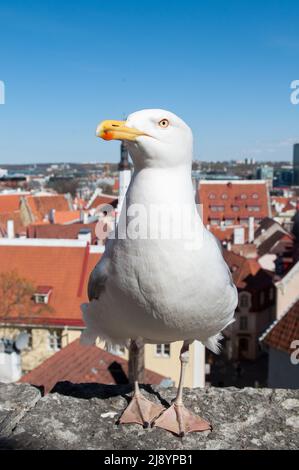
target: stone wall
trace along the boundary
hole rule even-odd
[[[110,450],[119,449],[126,450],[145,449],[156,450],[223,449],[299,449],[299,390],[215,388],[199,389],[185,389],[186,405],[196,413],[209,420],[213,425],[213,431],[189,434],[183,438],[177,437],[161,429],[155,428],[144,429],[137,425],[116,425],[117,420],[121,412],[126,405],[130,395],[130,387],[126,385],[74,384],[66,383],[58,383],[53,393],[43,397],[38,389],[27,384],[0,384],[0,449],[103,449]],[[175,394],[175,389],[165,389],[154,386],[144,386],[146,396],[153,401],[160,402],[166,406],[170,403]]]

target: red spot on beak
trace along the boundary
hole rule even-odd
[[[103,137],[101,137],[105,140],[113,140],[113,133],[108,131],[104,131]]]

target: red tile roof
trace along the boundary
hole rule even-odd
[[[223,241],[233,241],[234,239],[234,229],[238,227],[239,226],[233,226],[223,227],[210,225],[209,230],[218,240]],[[244,236],[245,242],[248,241],[248,231],[249,233],[248,227],[244,226]]]
[[[293,200],[293,198],[281,196],[270,196],[271,202],[272,204],[277,203],[282,205],[286,205],[290,200]]]
[[[296,211],[296,206],[292,205],[291,202],[288,202],[285,207],[284,206],[282,210],[283,214],[285,212],[292,211]]]
[[[27,237],[30,238],[53,239],[77,239],[80,229],[87,229],[91,230],[92,244],[94,244],[97,238],[95,231],[97,223],[84,224],[82,223],[75,223],[73,224],[64,225],[60,224],[40,224],[42,225],[32,224],[27,227]]]
[[[233,220],[232,225],[242,224],[242,219],[247,219],[251,216],[261,219],[270,215],[268,188],[266,182],[260,182],[247,180],[241,181],[214,181],[202,180],[199,184],[198,194],[199,198],[199,203],[203,205],[203,220],[206,225],[210,223],[211,219],[228,220]]]
[[[80,210],[72,210],[62,211],[56,210],[54,214],[54,222],[57,224],[63,224],[71,222],[78,220],[80,220],[81,212]]]
[[[75,383],[84,383],[88,382],[108,384],[123,383],[127,383],[128,361],[121,357],[110,353],[102,349],[95,346],[82,346],[77,339],[45,361],[40,365],[22,377],[19,382],[24,382],[39,386],[44,386],[46,394],[51,391],[58,381],[69,381]],[[156,384],[160,384],[165,377],[147,369],[145,371],[145,383]]]
[[[35,290],[35,292],[36,294],[45,295],[49,294],[53,289],[53,287],[52,286],[38,285]]]
[[[89,210],[90,209],[95,209],[99,207],[101,205],[111,205],[114,207],[116,207],[117,203],[117,199],[113,196],[110,195],[100,194],[93,200],[91,204],[87,206]]]
[[[21,218],[21,214],[20,210],[15,210],[17,211],[5,212],[0,213],[0,222],[3,226],[7,227],[7,221],[9,220],[13,220],[14,222],[14,228],[15,234],[16,234],[27,231],[26,230],[25,226],[24,226]]]
[[[223,253],[224,258],[230,269],[235,284],[237,288],[241,290],[246,288],[247,290],[254,289],[259,289],[261,290],[265,287],[269,287],[272,283],[272,278],[260,265],[256,259],[248,259],[233,252],[225,249]]]
[[[299,299],[281,319],[275,322],[270,329],[270,330],[263,335],[262,340],[265,344],[272,348],[291,354],[295,350],[291,348],[291,343],[295,340],[299,340]]]
[[[67,195],[61,194],[54,194],[52,195],[43,195],[39,196],[35,195],[30,195],[25,198],[26,203],[35,219],[36,220],[43,220],[49,213],[53,208],[57,211],[70,211],[71,209],[69,201],[66,196]]]
[[[7,212],[18,211],[20,206],[20,202],[21,198],[25,196],[28,193],[22,193],[20,194],[0,194],[0,213],[3,212]]]
[[[21,323],[49,325],[64,325],[83,326],[80,308],[81,303],[87,301],[87,284],[89,275],[101,256],[99,253],[90,253],[88,247],[29,246],[25,245],[18,246],[0,245],[0,272],[15,271],[22,277],[26,278],[36,286],[41,285],[52,286],[53,290],[50,297],[49,305],[53,310],[53,312],[46,312],[36,316],[33,312],[28,312],[28,316],[20,318],[13,316],[9,317],[9,323]],[[0,313],[0,323],[1,321],[1,311]]]

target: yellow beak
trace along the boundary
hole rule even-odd
[[[130,128],[126,126],[126,121],[106,120],[99,124],[96,130],[96,136],[101,138],[105,140],[125,140],[134,141],[137,137],[142,135],[146,135],[145,133],[134,128]]]

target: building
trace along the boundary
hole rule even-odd
[[[85,240],[89,242],[89,244],[97,244],[98,240],[96,234],[96,222],[91,223],[80,223],[58,224],[37,224],[29,225],[26,229],[26,234],[27,238],[42,239],[62,239]]]
[[[256,168],[256,178],[259,180],[264,180],[268,183],[268,187],[271,188],[272,188],[273,184],[274,174],[274,169],[272,166],[266,165],[262,165]]]
[[[297,144],[294,144],[293,153],[293,185],[298,186],[299,186],[299,143],[295,143]]]
[[[268,375],[268,386],[272,388],[284,388],[299,389],[299,298],[287,309],[281,317],[272,324],[260,338],[261,343],[268,349],[269,356]]]
[[[256,223],[260,222],[263,218],[271,216],[271,210],[269,193],[267,184],[264,180],[216,181],[203,180],[199,182],[198,193],[198,201],[203,207],[203,221],[206,226],[232,226],[236,225],[249,226],[249,217],[254,217]]]
[[[16,234],[25,232],[25,227],[33,223],[66,223],[78,219],[79,215],[79,211],[74,211],[71,196],[67,194],[39,193],[33,193],[17,191],[12,193],[0,193],[0,223],[6,224],[8,220],[14,220],[15,230]],[[54,215],[57,214],[56,221]]]
[[[31,384],[44,387],[44,392],[47,393],[51,391],[58,382],[67,381],[74,383],[90,383],[113,384],[124,384],[128,383],[128,361],[119,355],[113,354],[96,346],[83,347],[77,339],[50,357],[30,372],[22,376],[19,382]],[[145,368],[144,383],[155,384],[171,384],[171,381],[166,381],[166,377]]]
[[[288,165],[284,165],[279,168],[280,169],[275,169],[274,173],[273,184],[276,188],[285,187],[291,187],[293,184],[293,167]]]
[[[30,338],[29,348],[22,353],[22,359],[23,371],[30,371],[50,356],[73,340],[79,337],[84,326],[81,318],[80,305],[87,300],[86,290],[89,274],[103,253],[104,246],[91,246],[80,240],[0,239],[0,275],[16,272],[19,277],[31,283],[34,289],[31,302],[26,304],[26,310],[19,307],[14,297],[10,301],[10,308],[8,309],[7,302],[2,305],[1,298],[0,325],[0,337],[13,339],[22,331],[28,331]],[[14,287],[13,285],[10,290],[12,297]]]
[[[226,346],[226,352],[229,359],[238,360],[246,359],[253,360],[257,359],[261,353],[261,349],[258,340],[263,331],[269,326],[275,317],[275,287],[273,281],[273,275],[261,267],[257,260],[250,257],[241,256],[229,250],[224,250],[223,255],[230,269],[235,284],[238,290],[239,296],[238,306],[236,310],[236,321],[225,330]]]

